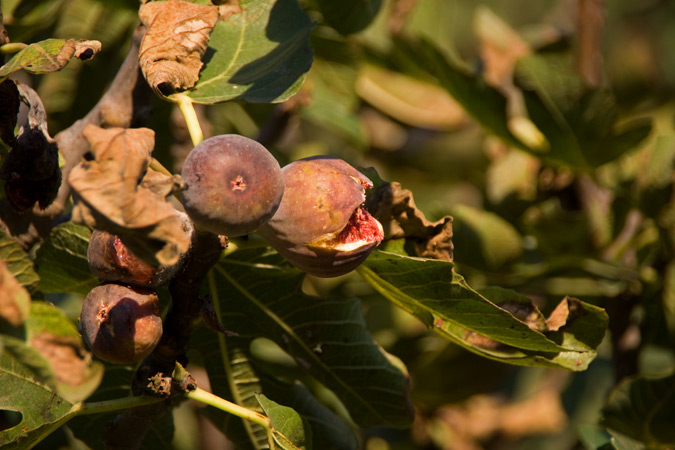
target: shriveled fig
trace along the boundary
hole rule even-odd
[[[84,301],[80,319],[83,337],[86,343],[97,357],[109,362],[119,364],[130,364],[140,361],[151,353],[161,338],[162,332],[162,320],[159,314],[159,303],[157,294],[151,289],[130,286],[114,283],[108,283],[96,287],[90,291]]]
[[[285,185],[282,201],[275,215],[257,230],[274,248],[294,265],[307,273],[321,277],[335,277],[355,269],[383,239],[382,225],[362,207],[365,200],[365,189],[372,187],[372,181],[341,159],[322,156],[298,160],[282,168]]]
[[[264,146],[255,141],[239,135],[220,135],[208,139],[199,144],[189,153],[182,170],[182,177],[187,186],[181,195],[184,208],[197,227],[221,235],[233,237],[251,233],[268,220],[276,211],[282,198],[284,185],[279,164]]]
[[[175,265],[162,265],[155,267],[136,257],[118,236],[101,230],[94,230],[90,238],[87,254],[90,269],[93,273],[104,281],[115,282],[145,287],[156,288],[167,284],[182,266],[185,259],[184,254]]]

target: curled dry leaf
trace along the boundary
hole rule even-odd
[[[90,59],[101,50],[101,42],[92,40],[58,39],[49,39],[32,44],[28,46],[15,55],[9,62],[0,68],[0,82],[13,73],[22,69],[27,72],[35,74],[39,74],[57,71],[61,70],[74,57],[84,60]]]
[[[160,95],[167,95],[175,91],[189,89],[197,83],[202,65],[201,59],[205,52],[209,41],[209,37],[218,19],[219,11],[217,6],[209,5],[200,5],[178,0],[171,0],[164,2],[151,2],[143,5],[139,11],[140,20],[148,28],[141,44],[139,58],[142,71],[151,88]]]
[[[69,177],[74,199],[73,220],[117,235],[138,257],[154,265],[162,264],[169,265],[176,263],[181,255],[188,250],[190,243],[190,230],[184,214],[179,213],[165,198],[171,191],[170,187],[156,188],[163,185],[156,180],[159,174],[147,172],[154,143],[154,132],[149,129],[126,129],[118,128],[104,129],[89,124],[84,131],[84,135],[91,145],[94,160],[82,162],[72,170]],[[174,186],[172,177],[164,176],[169,180],[166,185]],[[149,188],[145,182],[146,178],[153,179]]]
[[[19,326],[25,321],[29,314],[30,304],[30,296],[28,292],[17,280],[10,271],[5,262],[0,259],[0,319],[10,323],[13,326]]]
[[[425,215],[416,207],[411,190],[403,189],[399,182],[381,184],[372,196],[368,198],[366,205],[369,212],[382,224],[386,240],[404,238],[414,241],[417,256],[421,257],[451,261],[453,257],[452,228],[452,218],[447,216],[435,222],[428,221]]]

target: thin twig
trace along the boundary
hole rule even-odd
[[[592,87],[599,87],[602,82],[602,54],[601,50],[602,40],[602,30],[605,18],[605,0],[579,0],[578,7],[578,43],[577,64],[579,72],[588,85]]]

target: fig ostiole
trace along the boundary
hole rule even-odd
[[[257,231],[282,255],[294,265],[309,274],[321,277],[333,277],[345,274],[356,268],[383,239],[382,225],[364,209],[365,189],[372,187],[372,182],[364,175],[342,160],[329,157],[312,157],[293,162],[282,169],[285,186],[281,204],[273,217]]]
[[[187,187],[180,195],[185,210],[197,228],[217,234],[232,237],[245,235],[251,233],[273,216],[279,205],[283,194],[284,184],[280,166],[276,160],[263,145],[251,139],[242,136],[229,134],[216,136],[205,140],[196,146],[189,154],[184,163],[181,175]]]
[[[159,314],[159,300],[154,290],[115,283],[108,283],[96,287],[90,291],[83,303],[80,321],[84,341],[96,356],[103,360],[117,364],[133,364],[148,356],[158,344],[162,334],[162,320]]]

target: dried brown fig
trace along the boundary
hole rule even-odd
[[[266,238],[275,249],[297,267],[312,275],[323,277],[332,277],[342,275],[356,268],[383,239],[382,226],[362,207],[365,200],[365,189],[372,187],[372,182],[364,175],[340,159],[322,156],[299,160],[282,168],[285,184],[282,202],[274,216],[257,231]]]
[[[96,356],[106,361],[117,364],[130,364],[140,361],[151,353],[161,338],[162,332],[162,320],[159,314],[159,305],[158,296],[153,290],[139,287],[133,287],[115,283],[110,283],[98,286],[91,290],[84,301],[80,318],[84,340]]]

